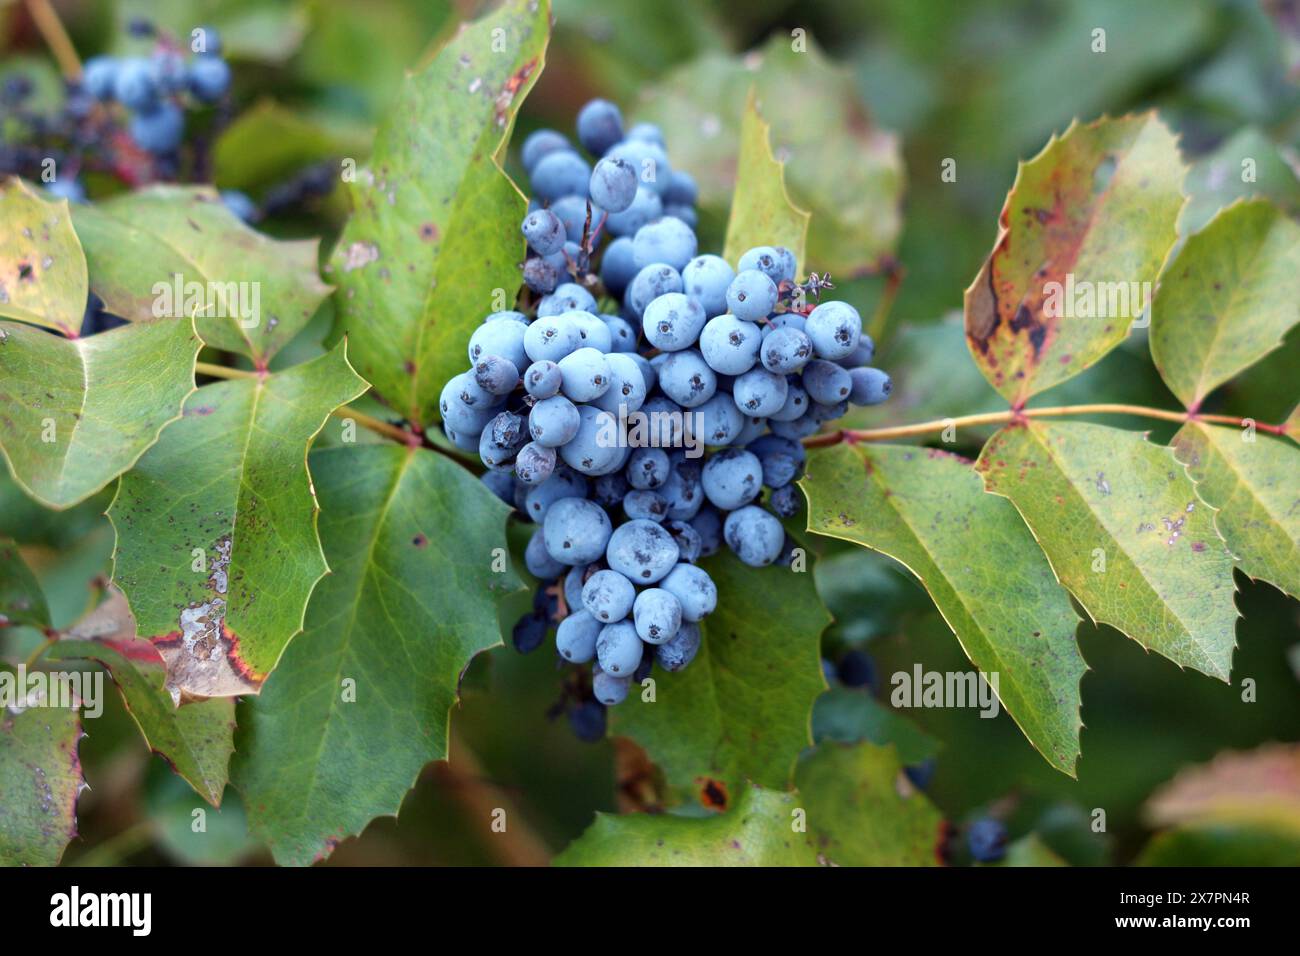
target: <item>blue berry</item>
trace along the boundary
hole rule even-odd
[[[641,662],[644,646],[630,621],[620,621],[603,627],[597,639],[596,648],[597,661],[602,670],[615,676],[630,676],[637,668]]]
[[[592,402],[596,407],[622,418],[640,409],[645,401],[647,390],[644,373],[635,353],[611,353],[605,357],[610,375],[610,387]]]
[[[689,173],[679,170],[674,170],[670,177],[668,187],[664,194],[665,203],[687,206],[694,206],[698,199],[698,186],[693,178]]]
[[[832,362],[821,360],[813,360],[805,368],[802,374],[802,385],[813,401],[828,405],[833,405],[847,398],[851,394],[852,381],[848,372]]]
[[[528,135],[523,144],[521,151],[521,161],[526,171],[531,175],[532,170],[540,159],[551,152],[562,151],[572,151],[573,147],[563,135],[553,130],[547,129],[540,129]]]
[[[753,270],[758,270],[764,273],[775,283],[779,283],[784,277],[783,273],[784,263],[780,255],[774,247],[768,246],[760,246],[751,249],[742,255],[738,263],[738,271]]]
[[[787,484],[773,490],[767,503],[780,518],[790,518],[798,513],[802,505],[802,499],[797,488],[794,484]]]
[[[539,485],[549,478],[556,467],[557,455],[554,448],[547,447],[535,442],[529,442],[518,451],[515,461],[515,473],[519,480],[529,485]]]
[[[775,561],[780,554],[784,543],[784,529],[775,517],[756,505],[748,505],[729,514],[724,523],[724,538],[730,548],[743,563],[753,567],[763,567]]]
[[[631,324],[619,316],[606,315],[601,317],[608,329],[611,340],[610,351],[617,352],[632,352],[636,350],[638,337],[636,331]]]
[[[666,483],[671,473],[671,464],[667,453],[661,448],[636,448],[629,458],[626,474],[630,486],[635,489],[648,490],[657,489]]]
[[[592,169],[575,151],[557,150],[544,154],[530,170],[530,181],[534,194],[544,200],[553,202],[565,196],[586,194]]]
[[[742,437],[747,421],[744,415],[737,407],[731,395],[724,391],[719,391],[696,409],[699,418],[697,436],[707,444],[717,446],[731,444],[737,441]]]
[[[525,329],[522,338],[524,349],[529,359],[533,361],[549,360],[557,363],[580,347],[581,338],[577,325],[567,315],[539,317]]]
[[[606,722],[607,716],[605,707],[596,700],[582,702],[568,711],[567,717],[571,730],[576,738],[584,742],[593,743],[603,739],[606,733]]]
[[[502,357],[518,368],[528,368],[529,360],[524,344],[526,334],[530,326],[519,322],[507,320],[492,320],[490,316],[488,321],[479,326],[470,337],[468,351],[469,362],[475,364],[487,356],[494,355]]]
[[[565,396],[575,402],[589,402],[604,394],[609,388],[611,379],[609,365],[604,354],[596,349],[582,346],[559,360],[559,368],[563,381],[562,389]]]
[[[583,106],[578,114],[576,123],[578,139],[587,150],[599,157],[623,138],[622,116],[617,106],[609,101],[601,99],[593,99]]]
[[[836,673],[839,681],[848,688],[874,688],[876,675],[874,663],[869,655],[860,650],[854,649],[844,654],[838,663]]]
[[[474,365],[474,381],[483,390],[495,396],[508,395],[519,383],[519,372],[511,360],[495,355],[485,355]]]
[[[665,643],[677,633],[682,621],[682,609],[679,600],[671,593],[660,588],[647,588],[636,596],[633,609],[634,624],[639,637],[647,643],[657,645]]]
[[[718,388],[716,375],[696,349],[670,352],[658,371],[659,387],[669,398],[685,408],[694,408],[708,401]]]
[[[200,56],[193,59],[188,66],[187,79],[190,91],[200,102],[213,103],[220,99],[230,89],[231,71],[227,62],[216,56]]]
[[[606,228],[611,235],[618,237],[631,236],[648,223],[660,217],[663,212],[662,200],[650,184],[640,183],[631,204],[625,209],[616,213],[610,213],[606,220]]]
[[[673,637],[656,648],[655,653],[656,662],[667,672],[677,672],[689,665],[698,652],[701,642],[701,632],[698,624],[684,622]]]
[[[608,412],[590,405],[583,405],[579,408],[580,422],[578,432],[571,441],[560,448],[560,454],[565,463],[580,473],[594,477],[610,472],[619,466],[623,459],[623,449],[610,440],[618,434],[618,423],[616,418]]]
[[[682,221],[669,215],[640,227],[633,238],[633,253],[636,264],[641,267],[657,263],[665,263],[680,271],[695,257],[698,245],[694,231]]]
[[[582,311],[593,313],[597,310],[597,304],[591,293],[577,283],[567,282],[557,287],[553,293],[547,296],[539,303],[537,314],[539,318],[556,316],[575,311]]]
[[[892,390],[892,382],[888,374],[878,369],[870,367],[850,369],[851,391],[848,399],[854,404],[865,406],[878,404],[887,400]]]
[[[645,310],[653,301],[667,294],[681,293],[683,287],[681,275],[668,264],[652,264],[641,269],[632,280],[625,296],[625,304],[636,318],[642,318]]]
[[[120,62],[111,56],[96,56],[87,60],[83,66],[82,83],[87,92],[95,99],[101,101],[110,101],[115,95],[115,86]]]
[[[806,317],[805,329],[819,358],[830,360],[841,359],[851,354],[858,345],[862,331],[860,314],[850,304],[839,301],[828,301],[820,304]]]
[[[677,564],[660,583],[658,587],[676,597],[681,607],[682,620],[689,622],[698,622],[716,609],[718,598],[718,592],[715,584],[706,571],[691,564]]]
[[[679,462],[674,467],[672,476],[660,491],[669,502],[668,518],[688,521],[695,517],[705,502],[705,497],[700,482],[700,468],[692,462]]]
[[[592,687],[593,696],[602,704],[609,706],[617,705],[627,698],[631,677],[617,677],[602,670],[598,670],[593,674]]]
[[[967,833],[967,844],[972,856],[977,862],[990,863],[1002,860],[1005,856],[1008,836],[1006,828],[1000,821],[986,817],[975,820],[969,827]]]
[[[705,464],[701,474],[701,482],[704,493],[711,504],[723,511],[732,511],[749,503],[757,497],[763,484],[763,470],[759,458],[748,450],[728,448],[711,455]]]
[[[680,292],[669,292],[652,299],[645,308],[642,321],[643,332],[647,341],[653,346],[663,351],[674,351],[690,348],[699,338],[706,322],[705,314],[699,303]]]
[[[808,335],[802,330],[791,327],[783,327],[775,330],[764,336],[760,351],[760,359],[764,367],[771,372],[781,374],[790,374],[799,372],[813,357],[813,344]]]
[[[618,571],[638,585],[654,584],[663,578],[678,560],[679,550],[671,535],[658,524],[647,520],[631,520],[621,525],[608,536],[606,558],[610,568]]]
[[[661,147],[665,146],[665,141],[662,131],[657,125],[647,122],[642,122],[633,125],[626,133],[626,140],[637,140],[655,143]]]
[[[138,111],[131,119],[129,126],[131,138],[141,149],[156,155],[163,155],[173,152],[180,146],[184,133],[184,117],[180,108],[170,101],[155,104],[149,111]]]
[[[783,409],[788,393],[788,383],[785,377],[762,368],[755,368],[737,377],[733,384],[733,397],[736,405],[744,414],[763,418]]]
[[[599,558],[604,552],[611,536],[611,524],[604,510],[590,501],[577,497],[561,499],[551,504],[546,513],[543,526],[547,550],[556,560],[568,565],[587,564]]]
[[[565,226],[551,210],[541,209],[528,213],[521,225],[521,230],[529,245],[542,256],[550,255],[563,249],[566,236]]]
[[[807,393],[801,385],[792,383],[788,385],[786,400],[779,411],[769,413],[768,418],[772,421],[784,423],[792,422],[803,417],[808,411],[811,401]]]
[[[547,618],[544,614],[534,611],[523,616],[517,621],[512,630],[512,644],[519,653],[526,654],[536,650],[544,640],[549,626]]]
[[[589,181],[589,192],[592,199],[598,206],[610,213],[619,213],[629,208],[635,199],[638,183],[635,169],[624,159],[606,157],[596,163]]]
[[[699,301],[707,316],[714,317],[727,311],[727,290],[737,275],[729,264],[719,256],[706,254],[695,257],[681,270],[684,292]]]
[[[755,365],[763,339],[760,328],[755,323],[743,321],[730,314],[716,315],[708,321],[699,336],[699,346],[705,361],[717,372],[729,375],[740,375]]]
[[[635,588],[627,578],[613,570],[603,569],[592,575],[585,583],[582,593],[582,603],[584,608],[602,623],[619,622],[631,612],[636,596]]]
[[[601,260],[600,273],[601,280],[608,292],[615,297],[622,297],[627,288],[638,273],[632,253],[632,239],[624,236],[615,239],[606,247]]]
[[[553,396],[535,403],[528,416],[528,428],[533,441],[542,446],[556,448],[566,444],[577,434],[581,420],[579,410],[569,399],[562,396]]]
[[[129,109],[136,111],[152,111],[159,103],[159,93],[156,76],[152,66],[147,60],[136,57],[119,60],[114,78],[113,97]]]
[[[567,566],[555,560],[546,548],[542,529],[538,528],[530,538],[525,549],[525,564],[530,574],[542,580],[550,580],[558,577],[567,571]]]
[[[727,303],[731,312],[743,320],[756,322],[764,318],[775,308],[778,298],[777,287],[767,275],[758,270],[751,269],[739,271],[728,287],[726,295]]]
[[[595,658],[596,644],[603,625],[585,610],[574,610],[559,623],[556,636],[556,647],[559,654],[568,661],[575,663],[585,663]]]
[[[565,242],[580,243],[588,227],[589,202],[585,196],[569,195],[555,200],[550,207],[550,212],[562,223]],[[599,219],[600,211],[595,207],[590,207],[591,220],[593,224]]]
[[[799,467],[799,462],[791,455],[778,451],[773,451],[760,456],[762,470],[763,484],[772,489],[778,489],[786,486],[796,477]]]
[[[623,509],[626,516],[633,520],[648,520],[662,523],[669,507],[666,498],[653,490],[632,490],[627,493],[623,500]]]
[[[566,465],[557,464],[556,469],[546,481],[530,488],[521,484],[526,490],[522,511],[526,512],[532,521],[542,523],[551,504],[563,498],[581,497],[586,494],[586,484],[583,478]]]

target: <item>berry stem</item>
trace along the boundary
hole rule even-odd
[[[343,419],[352,419],[358,424],[395,441],[410,446],[426,446],[445,454],[445,450],[433,445],[413,431],[392,424],[366,414],[345,405],[334,410],[331,415]],[[240,369],[204,362],[196,362],[195,372],[215,378],[233,379],[262,377],[262,373]]]
[[[82,72],[81,61],[57,13],[48,0],[26,0],[26,6],[29,14],[56,59],[65,78],[69,80],[80,80]]]
[[[1242,427],[1248,420],[1234,416],[1175,411],[1144,406],[1116,403],[1096,403],[1000,411],[934,420],[917,424],[870,429],[846,429],[814,435],[803,440],[804,447],[823,447],[843,443],[879,441],[922,435],[942,431],[950,426],[956,428],[990,424],[1004,424],[1028,418],[1064,417],[1091,414],[1125,414],[1177,422],[1198,421]],[[1256,422],[1255,427],[1270,434],[1285,434],[1284,426]]]

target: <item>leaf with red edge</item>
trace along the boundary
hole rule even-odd
[[[182,418],[165,428],[159,440],[123,478],[109,514],[117,535],[114,581],[126,595],[142,635],[156,644],[168,666],[167,687],[175,699],[232,696],[257,692],[293,636],[301,629],[308,596],[327,568],[316,530],[317,505],[306,463],[307,448],[333,410],[360,395],[366,386],[349,365],[342,343],[331,352],[281,372],[208,384],[189,396]]]
[[[965,321],[969,349],[985,377],[1014,406],[1091,366],[1126,337],[1131,322],[1142,314],[1160,270],[1176,239],[1176,221],[1185,200],[1180,188],[1185,174],[1175,137],[1153,113],[1072,125],[1061,138],[1053,138],[1038,156],[1022,165],[1002,210],[995,247],[965,295]]]

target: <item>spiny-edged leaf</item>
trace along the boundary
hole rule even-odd
[[[338,327],[353,334],[352,355],[359,371],[388,403],[412,421],[424,426],[438,418],[438,397],[445,382],[466,367],[466,343],[471,331],[491,309],[493,290],[504,290],[510,298],[521,282],[518,266],[525,248],[518,226],[526,210],[525,200],[500,167],[500,157],[516,112],[540,72],[548,38],[550,6],[547,0],[509,0],[493,13],[463,28],[424,70],[407,77],[396,103],[379,129],[371,162],[351,186],[353,213],[335,248],[326,273],[339,284]]]
[[[46,200],[22,180],[12,177],[0,182],[0,221],[4,227],[0,232],[0,314],[51,328],[75,337],[80,330],[87,299],[87,263],[71,221],[68,202],[64,200]]]
[[[0,866],[52,866],[58,863],[68,843],[76,834],[75,806],[83,781],[77,746],[82,735],[78,709],[66,707],[34,706],[15,712],[13,708],[0,708],[0,809]],[[18,680],[14,672],[0,667],[0,685]]]
[[[1079,751],[1080,680],[1086,667],[1074,638],[1078,618],[1025,524],[1011,507],[986,494],[968,462],[945,452],[896,446],[840,445],[811,455],[802,485],[809,499],[808,529],[886,553],[905,565],[920,579],[972,662],[987,675],[996,675],[998,697],[1029,740],[1051,765],[1072,776]]]
[[[1148,443],[1143,434],[1090,424],[1029,422],[1003,428],[985,446],[976,465],[989,492],[1009,498],[1023,516],[1059,578],[1095,620],[1112,625],[1145,647],[1179,664],[1227,681],[1230,672],[1236,615],[1231,557],[1214,526],[1213,511],[1197,494],[1194,485],[1169,448]]]
[[[73,210],[73,220],[84,247],[92,276],[91,289],[102,298],[108,311],[133,321],[149,320],[157,315],[196,317],[196,328],[207,346],[247,355],[261,367],[306,325],[331,289],[321,281],[317,271],[318,240],[276,241],[249,227],[228,210],[212,188],[158,185]]]
[[[224,697],[257,692],[292,637],[301,629],[308,597],[327,567],[316,532],[317,507],[306,465],[306,449],[332,410],[358,396],[366,385],[351,369],[342,344],[322,357],[275,374],[231,380],[204,386],[188,399],[182,418],[167,428],[158,442],[123,479],[109,513],[117,534],[114,581],[125,592],[141,635],[157,646],[167,666],[167,688],[174,698]]]
[[[741,126],[735,188],[728,223],[723,258],[735,264],[747,250],[756,246],[783,246],[791,250],[800,266],[806,265],[805,250],[810,214],[794,205],[786,189],[783,163],[773,156],[770,141],[770,128],[758,111],[754,90],[751,89]]]
[[[151,750],[164,757],[175,772],[187,781],[202,798],[218,807],[227,781],[235,723],[234,700],[227,698],[198,701],[177,708],[165,686],[165,664],[156,647],[137,637],[134,621],[123,595],[114,588],[106,601],[67,631],[45,654],[47,660],[95,660],[110,672],[128,710]]]
[[[744,784],[729,812],[702,817],[638,814],[617,816],[599,812],[591,826],[552,861],[557,866],[817,866],[818,856],[807,833],[795,831],[796,811],[805,805],[798,796]]]
[[[16,544],[10,539],[0,537],[0,628],[8,626],[27,626],[42,629],[50,627],[50,614],[42,588],[22,557]]]
[[[233,780],[244,798],[253,832],[264,840],[281,863],[306,864],[328,855],[343,838],[360,832],[375,816],[395,814],[424,764],[447,756],[449,709],[457,700],[459,679],[473,655],[500,642],[496,602],[521,584],[514,572],[494,573],[494,551],[506,547],[504,525],[508,510],[471,474],[439,454],[389,445],[354,445],[315,451],[310,462],[322,506],[321,539],[333,572],[318,587],[309,606],[304,634],[290,646],[275,676],[260,697],[242,706]]]
[[[831,864],[853,866],[930,866],[939,863],[938,848],[942,838],[943,817],[926,796],[906,782],[898,755],[893,748],[866,744],[848,745],[828,743],[803,756],[796,775],[800,805],[807,811],[807,826],[819,853]]]
[[[1243,197],[1252,196],[1266,197],[1291,214],[1300,212],[1300,176],[1278,144],[1257,128],[1245,127],[1194,163],[1187,176],[1186,190],[1190,198],[1179,219],[1180,235],[1189,235],[1203,228],[1220,209]]]
[[[1243,571],[1253,578],[1268,581],[1294,597],[1300,598],[1300,473],[1300,449],[1280,438],[1192,421],[1186,424],[1171,441],[1176,456],[1187,468],[1201,498],[1216,509],[1213,522]]]
[[[1176,237],[1175,224],[1184,200],[1180,188],[1185,172],[1174,136],[1153,113],[1072,125],[1061,138],[1054,137],[1037,157],[1022,164],[1003,208],[994,249],[964,296],[967,340],[976,363],[992,385],[1015,405],[1087,368],[1125,339],[1131,322],[1145,310],[1149,292]]]
[[[692,173],[699,183],[701,209],[720,212],[731,205],[738,171],[737,156],[743,146],[739,131],[750,89],[756,89],[759,110],[771,127],[773,154],[785,164],[785,180],[794,203],[812,213],[805,268],[844,277],[879,267],[894,250],[901,227],[901,199],[905,174],[898,137],[874,124],[866,112],[854,79],[822,54],[809,37],[806,50],[795,50],[788,36],[776,35],[761,49],[741,57],[715,53],[701,57],[672,72],[657,86],[643,91],[636,118],[654,121],[664,129],[672,163]]]
[[[893,745],[903,763],[910,765],[917,764],[937,754],[940,748],[939,741],[928,734],[906,717],[881,703],[872,694],[856,689],[835,686],[817,699],[813,714],[813,733],[818,744],[827,741],[850,744],[864,741],[880,746]]]
[[[1163,275],[1152,305],[1150,340],[1151,354],[1167,386],[1189,408],[1197,408],[1210,392],[1282,345],[1284,335],[1300,320],[1300,227],[1267,201],[1253,200],[1234,204],[1220,212],[1203,230],[1190,237]]]
[[[703,644],[691,665],[676,674],[655,670],[655,701],[645,701],[637,686],[626,702],[610,712],[611,732],[633,738],[665,772],[670,785],[692,791],[710,806],[727,806],[744,779],[772,789],[787,789],[799,751],[811,745],[810,714],[816,698],[826,687],[820,664],[819,637],[831,619],[817,595],[812,573],[796,573],[776,565],[761,569],[750,568],[726,551],[704,563],[718,588],[717,609],[702,622]]]
[[[123,327],[85,338],[63,339],[29,326],[0,322],[0,447],[18,484],[46,507],[65,509],[87,498],[131,466],[157,439],[164,426],[178,417],[184,398],[194,390],[193,370],[201,344],[189,319],[156,321]]]

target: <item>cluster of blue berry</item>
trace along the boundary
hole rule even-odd
[[[521,227],[529,252],[522,269],[527,292],[519,310],[491,313],[468,341],[469,370],[449,380],[439,399],[445,433],[456,446],[479,452],[491,490],[539,526],[526,548],[526,566],[542,583],[535,609],[515,626],[515,647],[524,652],[540,646],[554,618],[547,592],[563,600],[555,643],[561,658],[593,667],[585,728],[594,728],[590,707],[617,705],[656,663],[670,673],[688,666],[701,645],[700,622],[717,607],[718,588],[698,562],[725,545],[754,568],[788,560],[792,547],[779,518],[796,515],[802,503],[795,484],[805,462],[801,439],[846,413],[849,403],[875,404],[888,398],[890,377],[869,365],[874,350],[857,311],[845,301],[807,302],[829,282],[798,283],[795,256],[785,247],[756,246],[733,263],[699,251],[695,227],[697,186],[687,173],[671,168],[659,128],[643,123],[625,131],[617,106],[596,99],[577,115],[578,147],[553,129],[528,136],[521,154],[534,197]]]

